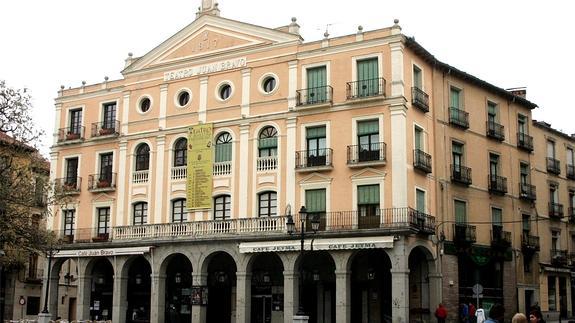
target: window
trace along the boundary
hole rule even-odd
[[[317,127],[312,127],[306,128],[307,155],[307,166],[319,166],[326,165],[326,126],[319,126]]]
[[[65,185],[70,186],[76,186],[78,178],[78,159],[79,158],[75,157],[74,158],[70,158],[66,159],[66,170]]]
[[[214,220],[226,220],[230,219],[231,215],[231,199],[230,195],[221,195],[214,198]]]
[[[552,241],[551,246],[553,250],[560,250],[560,231],[552,230],[551,233],[551,237]]]
[[[101,208],[97,208],[98,221],[98,225],[97,232],[99,236],[101,235],[105,235],[109,233],[110,210],[110,207],[103,207]]]
[[[522,214],[522,227],[524,234],[528,234],[530,232],[531,228],[530,215],[528,214]]]
[[[362,185],[357,187],[357,194],[358,208],[359,216],[374,216],[379,215],[380,203],[380,189],[378,184],[373,185]]]
[[[523,115],[519,114],[518,117],[518,132],[521,134],[526,134],[528,133],[527,122],[527,117]]]
[[[215,152],[215,162],[226,162],[232,160],[232,136],[228,132],[220,133],[216,139]]]
[[[502,210],[499,208],[492,207],[491,209],[492,221],[492,226],[502,228],[503,225],[502,220]]]
[[[41,278],[38,274],[38,255],[36,254],[32,254],[29,256],[28,267],[28,277],[31,278]]]
[[[521,162],[520,165],[520,184],[523,185],[528,185],[530,182],[529,177],[530,173],[529,168],[529,164]]]
[[[184,90],[180,92],[177,97],[177,102],[180,107],[184,107],[185,106],[189,103],[190,99],[190,93],[187,91]]]
[[[569,190],[569,200],[570,216],[575,216],[575,190]]]
[[[547,143],[547,157],[551,158],[555,158],[555,142],[550,140],[548,140]]]
[[[420,68],[414,65],[413,66],[413,86],[418,89],[422,90],[423,88],[423,83],[422,72]]]
[[[118,130],[116,129],[115,129],[116,117],[116,104],[117,103],[114,102],[110,103],[105,103],[103,106],[103,120],[102,129],[110,129]]]
[[[461,172],[460,166],[464,165],[463,164],[463,161],[464,145],[460,143],[456,142],[452,142],[452,161],[456,172]]]
[[[379,154],[380,150],[379,135],[379,122],[376,118],[376,120],[372,120],[362,121],[358,122],[357,127],[357,137],[359,152],[359,161],[366,161],[379,160],[380,158]]]
[[[113,161],[113,153],[103,153],[105,154],[100,154],[100,167],[99,180],[100,182],[105,181],[106,181],[111,184],[112,179]]]
[[[426,213],[426,192],[420,189],[416,189],[416,210],[421,213]]]
[[[496,104],[492,102],[488,102],[487,107],[488,105],[488,120],[487,120],[490,126],[498,122],[497,104]]]
[[[175,167],[186,166],[187,164],[187,139],[185,138],[180,138],[175,142],[174,147],[174,157],[173,166]]]
[[[423,142],[423,129],[417,126],[416,125],[414,129],[414,133],[415,149],[417,150],[424,151]]]
[[[549,197],[550,203],[555,204],[559,203],[558,202],[558,186],[556,185],[550,185],[549,190]]]
[[[277,192],[266,192],[258,194],[258,209],[259,207],[258,216],[261,217],[268,217],[277,215]]]
[[[321,67],[310,68],[306,70],[307,76],[307,104],[311,104],[325,102],[327,98],[326,94],[327,78],[327,71],[326,66],[319,66]]]
[[[147,170],[149,169],[150,151],[149,145],[145,144],[140,144],[136,150],[136,171],[140,171]]]
[[[268,157],[277,155],[277,131],[273,126],[268,126],[263,128],[259,135],[258,145],[259,153],[259,157]]]
[[[566,157],[567,162],[567,165],[571,165],[570,166],[574,165],[575,159],[574,150],[572,148],[568,148],[566,149],[567,153],[567,159]]]
[[[172,222],[175,223],[180,223],[185,222],[187,221],[186,200],[187,199],[182,198],[181,199],[177,199],[172,201]]]
[[[379,94],[379,77],[378,58],[370,58],[368,59],[358,60],[357,62],[358,96],[363,97],[377,95]]]
[[[271,93],[276,87],[277,80],[272,76],[269,76],[265,78],[262,84],[262,87],[265,93]]]
[[[37,316],[40,310],[40,297],[38,297],[28,296],[26,302],[26,315],[31,316]]]
[[[226,84],[221,85],[218,92],[221,100],[226,100],[229,98],[230,98],[232,91],[231,85],[226,83]]]
[[[458,200],[455,200],[454,203],[455,219],[457,224],[467,224],[466,202]]]
[[[549,276],[547,277],[548,291],[548,307],[549,311],[555,311],[557,310],[556,299],[556,277],[554,276]]]
[[[151,102],[150,98],[146,97],[145,97],[141,99],[139,103],[139,108],[142,113],[145,113],[150,110],[151,106]]]
[[[461,90],[454,87],[451,87],[450,90],[450,107],[460,110],[463,110],[461,99]]]
[[[145,202],[138,202],[133,205],[133,225],[143,225],[147,223],[148,208],[148,204]]]
[[[499,170],[499,155],[491,153],[489,154],[490,164],[490,175],[492,179],[490,180],[497,180],[493,178],[497,176],[498,176]]]
[[[70,110],[70,120],[68,133],[71,134],[81,134],[82,120],[82,109],[72,109],[74,110]]]
[[[73,236],[75,231],[74,227],[75,221],[75,211],[74,209],[70,209],[68,210],[63,210],[64,222],[64,235],[67,236]]]

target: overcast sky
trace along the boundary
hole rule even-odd
[[[570,133],[575,133],[575,82],[566,76],[575,75],[573,47],[575,38],[575,1],[492,1],[367,0],[361,1],[305,0],[219,0],[221,15],[227,18],[272,28],[289,24],[291,17],[296,17],[305,41],[320,40],[327,27],[332,37],[355,33],[359,24],[368,30],[392,26],[394,17],[399,19],[405,35],[412,36],[440,60],[503,88],[527,86],[527,98],[541,107],[533,112],[534,119],[549,121],[554,128]],[[0,77],[13,87],[28,87],[34,99],[34,113],[38,124],[49,134],[53,134],[54,100],[60,85],[78,87],[83,79],[89,84],[102,82],[105,76],[118,80],[128,51],[140,57],[193,21],[201,0],[107,0],[89,1],[67,0],[3,0],[0,13]],[[50,135],[45,141],[42,152],[46,155],[52,139]]]

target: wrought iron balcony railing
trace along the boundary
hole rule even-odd
[[[421,170],[426,173],[431,173],[432,171],[432,162],[431,155],[428,154],[421,150],[415,148],[414,153],[414,168]]]
[[[88,186],[88,190],[93,192],[108,191],[112,191],[116,189],[116,173],[103,173],[99,174],[95,174],[89,175]]]
[[[536,187],[533,185],[526,183],[521,183],[519,184],[520,192],[520,198],[526,200],[532,201],[536,200]]]
[[[468,185],[472,184],[472,172],[471,168],[464,166],[456,164],[452,164],[451,167],[451,181],[454,182],[466,185]]]
[[[518,148],[531,152],[534,148],[533,143],[533,137],[525,133],[519,132],[517,134],[517,144]]]
[[[560,161],[557,159],[551,157],[547,157],[546,160],[547,172],[557,175],[559,175],[561,171],[560,168]]]
[[[476,227],[471,225],[457,223],[453,225],[454,234],[453,239],[454,242],[459,243],[471,244],[476,242]]]
[[[570,207],[569,206],[567,215],[568,217],[569,223],[574,224],[575,224],[575,207]]]
[[[80,193],[81,187],[81,182],[82,178],[80,177],[68,177],[64,178],[60,178],[55,180],[55,185],[56,189],[65,194],[76,194]]]
[[[353,99],[373,97],[380,96],[385,96],[385,90],[386,82],[384,78],[376,78],[372,79],[364,80],[360,80],[353,82],[348,82],[346,88],[347,99]]]
[[[323,148],[321,149],[313,149],[301,151],[296,151],[296,169],[301,170],[309,169],[316,170],[317,168],[328,167],[330,168],[332,165],[332,160],[333,150],[330,148]]]
[[[490,193],[499,194],[503,195],[507,193],[507,178],[505,177],[494,175],[489,175],[488,178],[489,184],[489,189]]]
[[[85,127],[83,126],[79,126],[75,127],[71,127],[63,128],[59,129],[58,134],[58,143],[71,142],[77,142],[83,140],[84,140]]]
[[[416,87],[412,87],[412,105],[424,112],[429,112],[429,95],[422,90]]]
[[[491,138],[501,141],[503,141],[505,138],[504,130],[504,126],[493,121],[488,121],[487,123],[486,121],[486,126],[487,130],[486,135]]]
[[[568,263],[567,250],[555,249],[551,249],[551,263],[556,266],[566,266]]]
[[[566,165],[566,176],[568,179],[575,180],[575,165]]]
[[[535,252],[540,250],[540,248],[539,237],[530,235],[527,233],[523,233],[522,238],[522,250],[525,252]]]
[[[370,144],[357,145],[347,146],[347,161],[348,165],[363,163],[376,162],[386,162],[386,142],[377,142]]]
[[[550,218],[561,219],[564,217],[564,211],[563,204],[555,203],[549,203],[549,216]]]
[[[491,236],[491,245],[494,247],[506,248],[512,245],[512,239],[511,232],[503,230],[503,227],[499,226],[494,226],[492,227]]]
[[[333,88],[327,85],[323,86],[298,90],[296,92],[296,105],[299,106],[319,104],[328,103],[332,103],[333,95]]]
[[[113,121],[108,121],[92,123],[91,128],[91,137],[117,136],[119,135],[120,127],[120,123],[117,119]]]
[[[449,118],[450,124],[466,129],[469,128],[469,113],[463,110],[453,107],[452,106],[449,110]]]

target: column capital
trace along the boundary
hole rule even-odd
[[[253,68],[248,67],[246,68],[245,68],[241,70],[242,76],[247,77],[245,76],[250,76],[251,73],[251,69]]]
[[[293,60],[288,62],[288,67],[291,68],[297,68],[299,61],[297,60]]]
[[[158,145],[162,145],[165,144],[166,136],[165,134],[161,134],[156,136],[156,142]]]
[[[410,272],[409,269],[396,269],[392,268],[391,267],[390,272],[392,275],[409,275]]]
[[[351,275],[351,271],[345,270],[336,270],[335,273],[336,276],[347,276]]]
[[[200,84],[207,84],[208,82],[209,77],[208,76],[204,76],[199,78]]]
[[[164,275],[158,274],[153,273],[150,275],[151,279],[157,280],[162,279],[164,279],[168,276]]]
[[[125,150],[127,149],[128,141],[124,140],[119,142],[119,146],[120,150]]]
[[[168,85],[168,83],[164,83],[160,85],[160,91],[163,91],[164,92],[168,90],[169,83]]]
[[[129,91],[124,91],[122,94],[124,98],[129,97],[131,93],[131,91],[127,90]]]
[[[246,279],[251,278],[252,274],[251,272],[247,272],[244,271],[240,272],[236,272],[236,276],[238,279],[241,278]]]
[[[288,128],[292,127],[296,127],[297,123],[297,117],[293,116],[295,117],[288,117],[286,120],[286,125]]]
[[[250,124],[242,124],[239,126],[240,132],[241,133],[249,133],[250,128]]]

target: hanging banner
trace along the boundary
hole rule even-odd
[[[212,138],[213,124],[201,124],[195,126],[189,127],[188,132],[187,170],[187,208],[191,210],[211,209],[212,205],[212,170],[213,166],[212,155]]]

